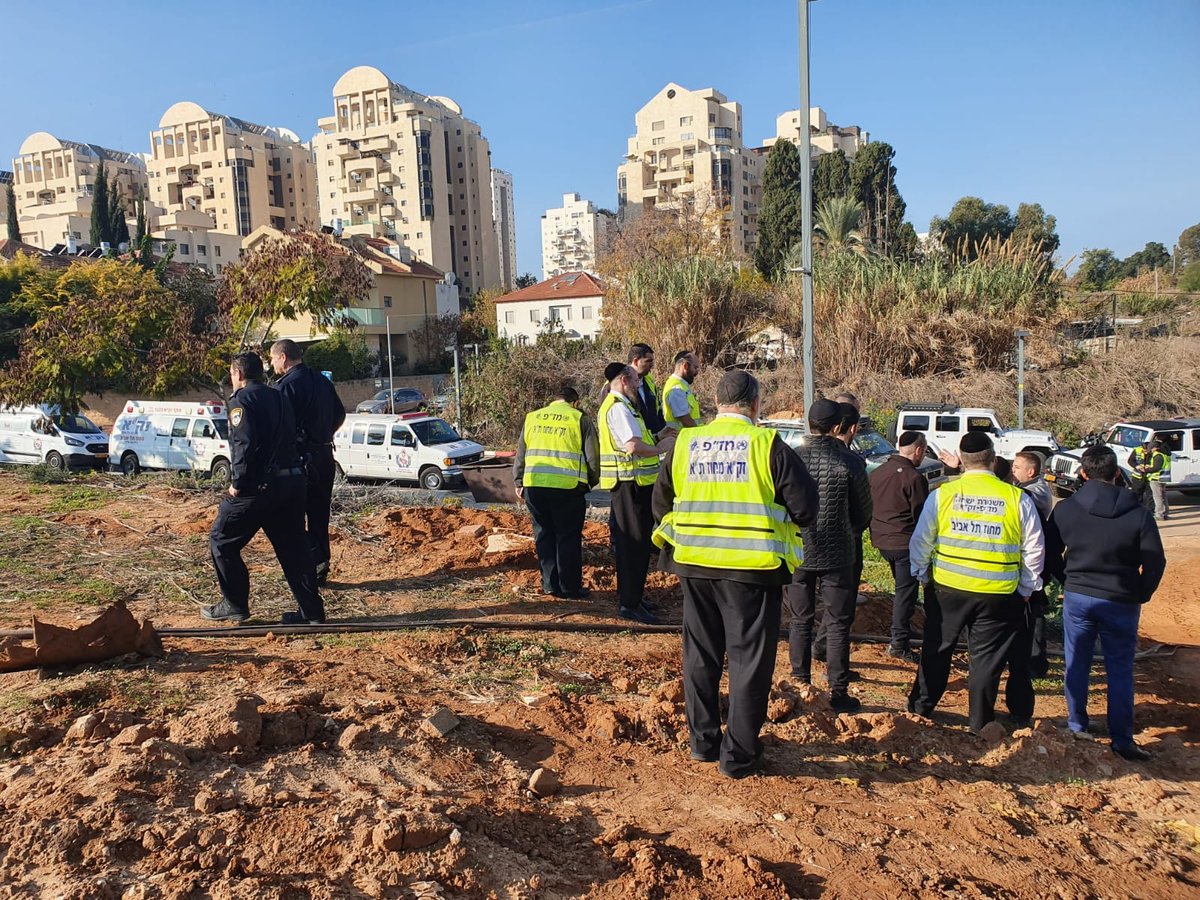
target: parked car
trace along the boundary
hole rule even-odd
[[[876,429],[869,418],[862,418],[851,447],[866,461],[868,472],[872,471],[897,452],[896,448]],[[761,425],[774,429],[786,443],[794,449],[799,449],[809,438],[807,423],[796,419],[766,419],[759,421]],[[930,453],[918,466],[918,470],[926,479],[930,487],[935,487],[945,480],[945,466]]]
[[[43,463],[55,469],[105,468],[108,462],[108,438],[92,421],[82,414],[63,414],[58,406],[41,405],[0,409],[0,463],[25,464]]]
[[[463,478],[461,466],[477,462],[484,456],[484,447],[474,442],[463,440],[451,425],[439,418],[422,413],[410,413],[392,416],[350,414],[334,436],[334,457],[339,474],[344,477],[356,477],[396,481],[414,481],[427,490],[438,490],[451,482],[460,482]]]
[[[1190,494],[1200,494],[1200,418],[1177,418],[1168,420],[1149,420],[1118,423],[1108,427],[1099,435],[1092,436],[1076,449],[1057,452],[1049,461],[1044,476],[1059,496],[1066,496],[1077,490],[1081,483],[1080,469],[1082,452],[1090,446],[1107,443],[1116,452],[1118,464],[1127,480],[1132,474],[1129,458],[1133,450],[1151,440],[1160,438],[1165,440],[1171,452],[1171,477],[1166,486]]]
[[[920,403],[908,403],[899,406],[895,431],[888,434],[893,441],[898,433],[911,430],[923,433],[934,453],[945,450],[956,452],[962,437],[970,431],[983,431],[991,436],[997,455],[1011,461],[1018,452],[1027,451],[1037,454],[1043,463],[1060,448],[1054,437],[1046,431],[1006,429],[1002,426],[994,410],[989,408],[965,408],[950,404]]]
[[[379,392],[369,399],[360,402],[354,412],[362,414],[397,414],[418,411],[426,408],[426,399],[420,390],[409,388],[398,388],[390,392],[392,402],[389,402],[389,390],[385,389]]]

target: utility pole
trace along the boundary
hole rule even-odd
[[[388,383],[389,399],[389,413],[395,414],[394,403],[394,389],[393,358],[390,327],[390,316],[385,316],[386,331],[387,337],[388,369],[389,375]]]
[[[1018,399],[1017,428],[1022,431],[1025,426],[1025,340],[1030,334],[1029,330],[1015,329],[1014,333],[1017,339],[1017,385]]]
[[[812,405],[815,393],[813,348],[814,340],[814,321],[812,238],[813,229],[810,112],[809,17],[809,0],[798,0],[799,36],[800,105],[802,216],[802,259],[800,272],[802,280],[803,356],[805,415]]]

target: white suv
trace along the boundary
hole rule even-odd
[[[947,404],[931,404],[912,403],[899,405],[895,433],[888,433],[893,441],[896,435],[910,430],[924,433],[933,453],[945,450],[957,452],[962,437],[968,432],[981,431],[991,436],[997,455],[1011,461],[1018,452],[1031,452],[1039,456],[1043,463],[1060,448],[1053,435],[1046,431],[1006,429],[1001,425],[994,410],[989,408],[968,408]]]
[[[1052,457],[1046,468],[1045,479],[1052,484],[1059,495],[1064,496],[1074,492],[1081,484],[1080,468],[1082,452],[1092,445],[1108,443],[1116,452],[1118,463],[1127,478],[1131,475],[1130,457],[1133,450],[1154,439],[1164,439],[1171,452],[1171,474],[1166,486],[1190,494],[1200,494],[1200,419],[1190,418],[1167,419],[1116,423],[1074,450],[1063,450]]]

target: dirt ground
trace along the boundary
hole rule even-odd
[[[65,671],[0,674],[0,897],[189,898],[479,897],[534,898],[1195,897],[1200,886],[1200,504],[1182,500],[1164,532],[1170,558],[1166,581],[1142,617],[1143,649],[1171,644],[1137,663],[1139,740],[1155,757],[1136,767],[1110,754],[1106,739],[1081,741],[1065,734],[1060,664],[1039,683],[1038,722],[991,744],[966,732],[965,668],[957,670],[933,724],[901,711],[913,670],[872,643],[853,647],[863,713],[837,716],[823,694],[790,686],[782,645],[768,726],[766,775],[734,782],[687,756],[678,635],[538,631],[544,623],[613,624],[615,582],[603,524],[589,523],[585,558],[592,602],[563,602],[540,595],[526,519],[515,513],[389,505],[365,490],[338,498],[333,581],[324,593],[331,620],[392,616],[521,620],[527,629],[499,631],[472,626],[368,634],[167,639],[165,659],[130,658]],[[31,616],[66,625],[86,621],[116,599],[159,625],[198,625],[197,604],[216,600],[206,545],[217,494],[174,479],[115,480],[106,476],[50,485],[8,470],[0,475],[0,628],[27,627]],[[256,620],[274,622],[290,603],[268,544],[249,547]],[[889,598],[873,594],[854,630],[885,631]],[[655,573],[651,591],[678,622],[680,599],[673,578]],[[441,706],[459,721],[448,732],[426,721]]]

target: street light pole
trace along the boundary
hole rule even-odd
[[[812,252],[812,189],[810,111],[809,30],[809,0],[798,0],[799,32],[800,105],[799,111],[802,203],[802,260],[801,264],[803,337],[804,394],[805,414],[814,401],[814,365],[813,356],[814,330]]]
[[[394,387],[393,358],[390,327],[390,316],[385,316],[387,339],[388,367],[389,376],[388,380],[389,402],[389,412],[394,415]]]
[[[1025,361],[1024,356],[1025,340],[1030,334],[1029,330],[1015,329],[1014,333],[1017,339],[1017,379],[1018,399],[1017,428],[1023,430],[1025,426]]]

